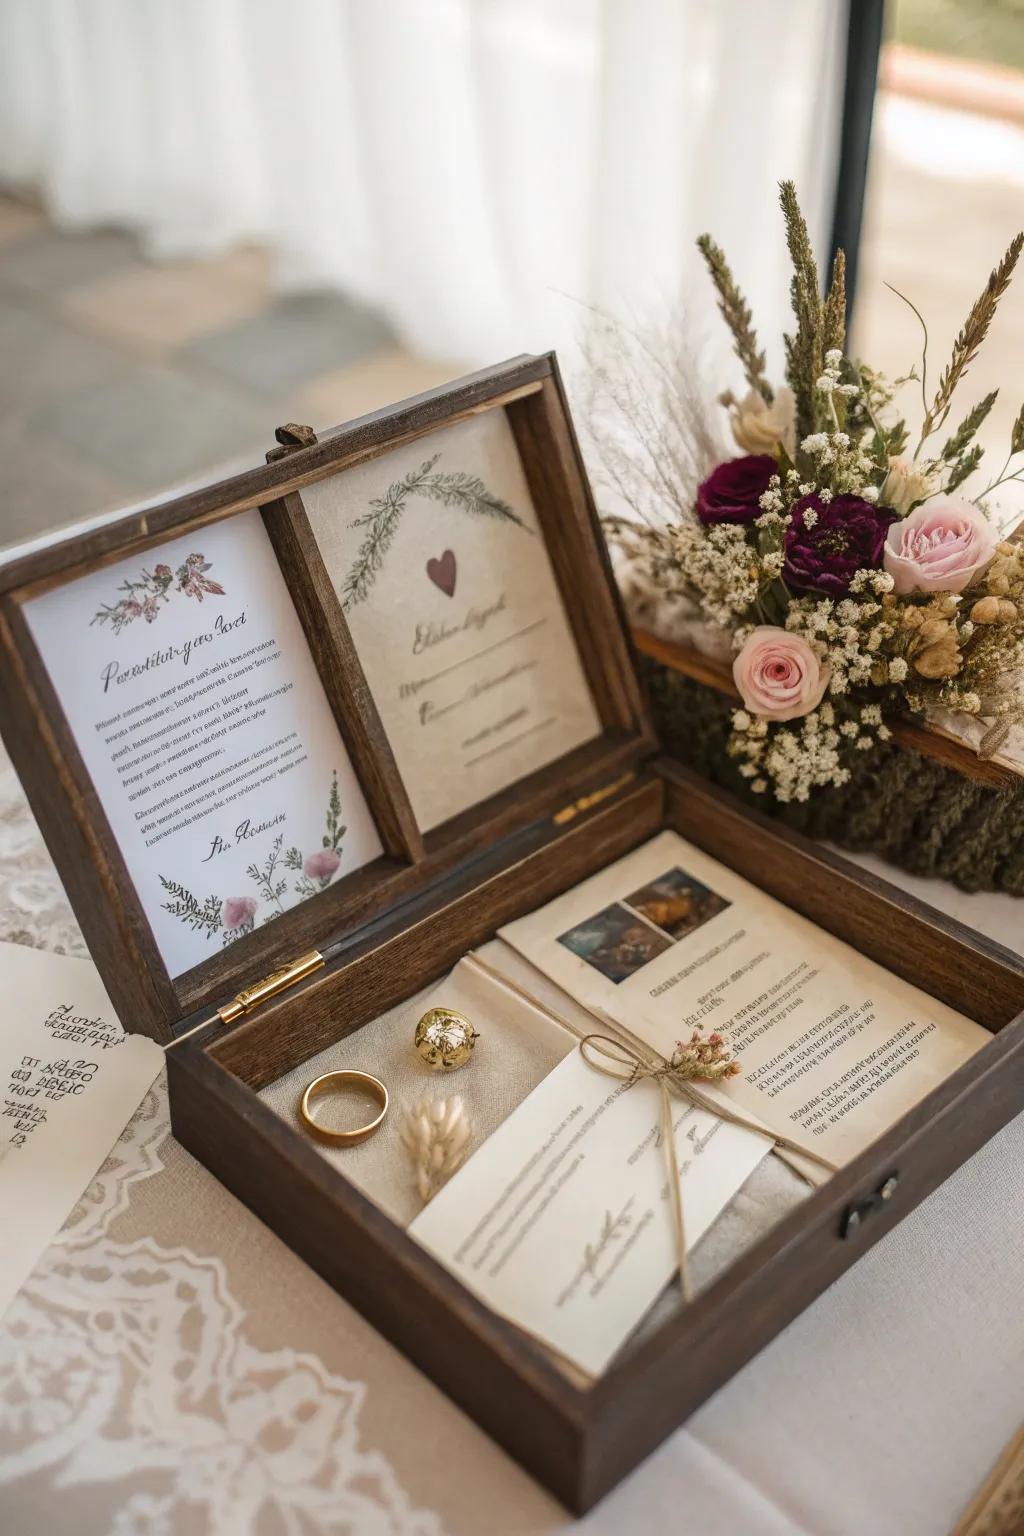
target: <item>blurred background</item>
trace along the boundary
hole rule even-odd
[[[787,313],[787,265],[774,183],[794,177],[823,265],[841,242],[853,270],[852,349],[895,376],[920,358],[919,324],[885,283],[910,296],[928,321],[933,358],[940,363],[991,268],[1024,220],[1024,0],[488,0],[0,0],[0,543],[7,544],[262,456],[282,420],[327,426],[517,352],[558,347],[580,400],[585,397],[584,337],[593,310],[658,327],[684,309],[703,367],[718,389],[736,380],[693,238],[707,228],[727,250],[777,371]],[[1006,299],[969,386],[972,401],[1001,383],[1003,393],[982,434],[997,468],[1024,391],[1024,283]]]

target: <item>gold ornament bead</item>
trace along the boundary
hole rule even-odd
[[[427,1065],[437,1071],[452,1071],[469,1061],[479,1035],[470,1021],[458,1012],[442,1007],[436,1007],[427,1011],[421,1018],[416,1027],[414,1039],[415,1048]]]

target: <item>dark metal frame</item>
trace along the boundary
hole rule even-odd
[[[842,247],[846,255],[847,318],[851,314],[855,298],[873,115],[876,92],[880,52],[884,34],[885,0],[848,0],[847,49],[840,145],[830,252]]]

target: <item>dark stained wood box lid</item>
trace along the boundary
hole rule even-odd
[[[506,840],[513,858],[517,836],[545,820],[556,837],[559,813],[575,801],[623,781],[654,746],[622,612],[553,354],[519,358],[356,420],[303,447],[304,433],[288,430],[267,464],[14,556],[0,567],[0,728],[108,992],[125,1027],[168,1042],[195,1011],[211,1009],[308,949],[324,949]],[[159,546],[208,531],[257,510],[284,579],[327,701],[379,835],[380,855],[239,937],[183,968],[170,964],[156,939],[130,864],[70,719],[79,704],[55,684],[75,637],[61,634],[44,657],[32,604],[42,597],[67,605],[69,585],[131,559],[159,582],[172,580]],[[322,502],[324,484],[413,444],[427,462],[431,436],[463,422],[494,421],[493,412],[504,415],[528,503],[521,509],[543,541],[560,608],[579,659],[596,725],[593,734],[481,799],[467,791],[464,808],[427,827],[414,807],[409,753],[400,767],[346,612],[353,591],[329,571],[303,497]],[[455,582],[447,551],[439,548],[427,574],[443,592]],[[444,507],[434,499],[423,507],[441,528]]]

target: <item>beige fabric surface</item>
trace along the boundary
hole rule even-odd
[[[401,1225],[409,1225],[422,1207],[413,1184],[410,1161],[402,1146],[399,1132],[402,1115],[424,1095],[444,1098],[456,1093],[462,1096],[472,1128],[470,1155],[575,1045],[575,1038],[538,1010],[519,1005],[483,973],[462,965],[441,986],[428,988],[339,1041],[264,1089],[261,1096],[284,1118],[298,1126],[297,1104],[306,1085],[320,1074],[351,1068],[375,1075],[387,1086],[391,1101],[388,1116],[378,1134],[351,1148],[313,1142],[322,1156]],[[449,1074],[432,1071],[416,1053],[413,1042],[415,1024],[429,1004],[448,1006],[470,1018],[481,1035],[469,1064]],[[518,960],[513,951],[497,940],[502,962]]]
[[[458,965],[444,982],[422,991],[331,1046],[261,1091],[263,1099],[284,1118],[298,1127],[297,1104],[306,1085],[320,1074],[343,1069],[366,1070],[385,1082],[391,1096],[390,1114],[378,1133],[355,1147],[339,1148],[315,1141],[319,1153],[400,1225],[407,1226],[422,1209],[398,1130],[402,1114],[424,1094],[442,1097],[460,1093],[472,1125],[469,1156],[596,1023],[587,1011],[500,938],[477,951],[489,970],[474,967],[472,957]],[[781,1159],[770,1153],[693,1250],[690,1278],[695,1289],[702,1289],[810,1192],[807,1185]],[[451,1006],[472,1021],[481,1034],[470,1063],[450,1074],[435,1073],[420,1059],[413,1046],[414,1025],[427,1006]],[[677,1283],[672,1283],[623,1348],[630,1348],[683,1304]],[[492,971],[511,978],[517,991],[503,987]],[[534,1007],[517,992],[537,1001]]]

